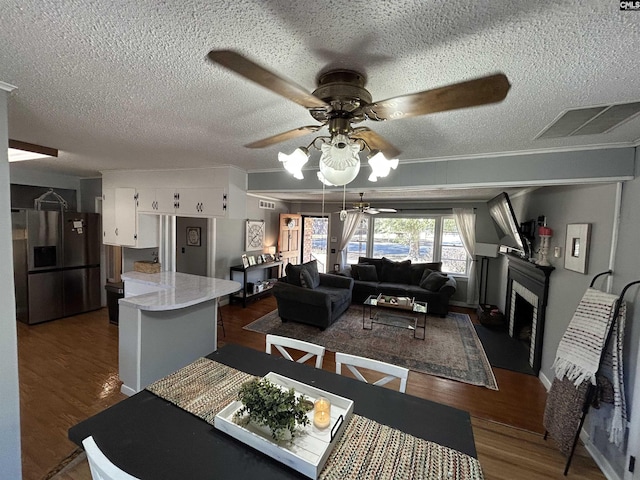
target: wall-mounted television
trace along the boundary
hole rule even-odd
[[[529,258],[531,254],[531,248],[530,243],[523,235],[507,193],[503,192],[487,202],[488,208],[500,239],[500,244],[518,252],[523,258]]]

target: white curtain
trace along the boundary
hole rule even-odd
[[[346,218],[343,223],[343,227],[342,236],[339,245],[339,252],[340,269],[344,268],[347,262],[347,250],[348,244],[354,235],[360,223],[363,213],[361,212],[348,212]]]
[[[453,213],[463,245],[467,254],[471,258],[470,268],[468,274],[467,297],[467,304],[476,305],[478,301],[478,295],[476,273],[476,265],[475,250],[476,246],[475,233],[476,216],[472,208],[454,208]]]

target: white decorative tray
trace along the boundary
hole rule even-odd
[[[313,424],[313,409],[306,414],[310,421],[310,425],[298,427],[293,441],[285,440],[278,442],[274,441],[268,428],[255,425],[251,423],[247,425],[239,425],[233,422],[233,416],[242,406],[241,401],[234,401],[222,410],[215,416],[214,423],[215,427],[242,442],[277,460],[310,478],[316,479],[322,470],[333,448],[341,436],[347,424],[353,413],[353,401],[302,383],[270,371],[265,378],[287,390],[293,388],[297,396],[302,395],[313,402],[321,396],[331,400],[331,426],[325,429],[318,429]]]

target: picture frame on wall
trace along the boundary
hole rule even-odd
[[[248,268],[250,265],[249,260],[246,254],[243,254],[242,257],[242,263],[244,268]]]
[[[246,223],[245,250],[248,251],[262,250],[264,245],[265,223],[263,220],[247,220]]]
[[[586,274],[588,269],[588,262],[591,224],[587,223],[583,224],[567,224],[565,247],[565,256],[564,265],[565,269],[575,271],[581,273]]]
[[[186,227],[186,242],[187,246],[194,246],[201,247],[201,227]]]

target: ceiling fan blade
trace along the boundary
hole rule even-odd
[[[376,208],[377,211],[383,213],[397,213],[397,210],[392,208]]]
[[[511,86],[506,76],[501,73],[439,88],[392,98],[364,106],[363,110],[371,120],[392,120],[438,112],[488,104],[502,101],[506,96]]]
[[[308,92],[303,88],[288,80],[283,78],[264,68],[238,53],[230,50],[213,50],[208,53],[209,60],[223,66],[252,81],[274,92],[307,108],[325,108],[329,106],[326,103]]]
[[[319,130],[323,125],[317,126],[305,126],[285,132],[247,144],[245,147],[250,148],[263,148],[278,143],[302,136]]]
[[[393,145],[381,136],[375,132],[366,127],[360,127],[354,130],[353,137],[360,138],[365,141],[371,150],[380,150],[384,155],[388,159],[396,158],[401,152]]]

